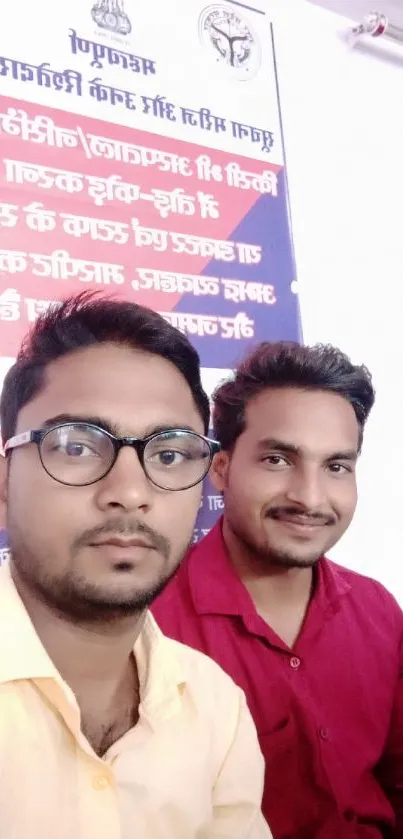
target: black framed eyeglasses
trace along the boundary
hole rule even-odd
[[[32,443],[37,445],[42,466],[50,477],[62,484],[70,486],[88,486],[104,478],[112,468],[122,447],[129,446],[135,449],[147,478],[156,486],[162,489],[173,491],[185,490],[200,483],[208,473],[214,455],[221,448],[219,443],[195,432],[179,428],[154,433],[144,438],[126,437],[117,437],[97,425],[83,422],[57,424],[49,428],[27,431],[11,438],[5,444],[4,450],[7,455],[14,449]]]

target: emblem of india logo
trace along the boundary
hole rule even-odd
[[[105,29],[115,34],[122,35],[128,35],[131,31],[132,27],[130,19],[125,11],[123,0],[100,0],[92,7],[91,16],[98,27]]]

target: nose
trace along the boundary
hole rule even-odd
[[[146,512],[152,505],[154,490],[143,469],[136,451],[130,447],[125,447],[120,450],[117,459],[109,473],[95,485],[97,492],[96,502],[99,508],[104,511],[113,508],[131,512],[141,509]]]
[[[306,468],[294,469],[286,494],[287,498],[291,503],[299,505],[305,509],[310,511],[314,511],[322,508],[326,502],[326,497],[323,477],[320,470],[313,465]]]

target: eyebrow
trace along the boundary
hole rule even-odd
[[[96,426],[116,437],[129,436],[135,435],[123,435],[118,427],[114,424],[102,417],[76,414],[63,413],[52,417],[43,422],[41,428],[46,429],[62,424],[72,424],[83,423]],[[144,432],[142,436],[145,437],[155,434],[168,432],[180,429],[197,433],[194,428],[184,423],[179,422],[177,423],[170,423],[160,424],[156,426],[149,426]]]
[[[275,438],[266,438],[258,441],[258,447],[259,451],[267,451],[269,448],[285,454],[292,454],[298,457],[303,457],[303,450],[294,444]],[[342,451],[337,451],[326,457],[325,461],[343,460],[345,461],[356,462],[358,458],[358,452],[354,450],[346,450]]]

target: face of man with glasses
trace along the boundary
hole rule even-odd
[[[7,486],[7,523],[15,570],[43,598],[71,615],[129,614],[147,606],[173,574],[189,545],[201,497],[202,482],[216,447],[204,435],[203,423],[186,380],[172,364],[161,357],[120,346],[108,344],[82,349],[48,365],[45,387],[21,410],[15,435],[6,445],[9,472]]]

